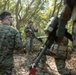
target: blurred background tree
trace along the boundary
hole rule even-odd
[[[37,26],[39,26],[39,31],[37,35],[39,36],[42,35],[44,36],[45,35],[44,30],[45,27],[49,21],[49,19],[53,16],[57,16],[55,15],[59,16],[60,13],[63,6],[62,4],[62,0],[0,0],[0,12],[4,11],[8,11],[12,13],[14,18],[14,27],[18,29],[21,33],[23,38],[24,38],[24,28],[27,24],[28,20],[32,20],[34,23],[35,28]],[[71,25],[70,27],[71,23],[70,21],[67,27],[67,28],[71,27]],[[71,29],[70,30],[71,32]]]

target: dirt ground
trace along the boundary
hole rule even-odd
[[[29,55],[24,53],[20,54],[21,53],[17,54],[14,54],[14,66],[16,67],[14,67],[12,75],[28,75],[29,71],[29,68],[32,63],[33,63],[34,57],[36,57],[36,53]],[[58,72],[54,62],[54,59],[51,57],[47,57],[47,60],[46,64],[47,62],[46,68],[48,71],[49,72],[44,72],[44,70],[40,68],[38,68],[38,70],[36,74],[36,75],[60,75]],[[75,68],[76,70],[76,54],[74,53],[73,52],[71,60],[67,61],[66,62],[66,66],[69,68],[74,69]],[[53,73],[54,74],[52,74],[52,73]]]

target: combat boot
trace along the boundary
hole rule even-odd
[[[74,70],[71,70],[71,75],[76,75],[76,69],[72,69]]]

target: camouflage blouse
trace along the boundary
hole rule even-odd
[[[0,65],[5,65],[3,66],[10,67],[8,66],[13,67],[13,51],[15,50],[19,50],[17,49],[22,48],[23,44],[22,43],[21,37],[18,31],[9,25],[7,24],[4,24],[0,25]]]

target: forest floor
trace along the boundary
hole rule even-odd
[[[14,55],[14,66],[15,66],[13,70],[13,74],[11,75],[28,75],[29,71],[29,69],[30,65],[34,62],[33,61],[37,54],[35,53],[34,53],[30,55],[24,53],[20,54],[21,53],[17,54],[19,53],[15,54]],[[38,67],[38,70],[36,75],[60,75],[57,70],[54,60],[54,58],[47,56],[47,60],[46,64],[47,62],[46,66],[46,70],[47,70],[45,73],[43,69]],[[67,61],[66,62],[66,66],[71,69],[76,69],[76,54],[74,53],[73,52],[71,60]]]

